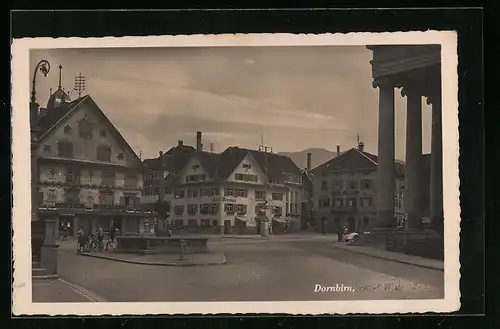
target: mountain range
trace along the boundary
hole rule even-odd
[[[299,168],[304,169],[306,168],[306,163],[307,153],[311,153],[311,169],[315,168],[320,165],[336,156],[336,152],[335,152],[320,148],[311,148],[296,152],[280,152],[277,154],[290,157]]]

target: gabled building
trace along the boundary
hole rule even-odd
[[[279,231],[286,221],[290,229],[299,229],[301,225],[302,183],[302,172],[289,157],[231,146],[221,153],[204,152],[201,148],[201,133],[198,133],[197,149],[193,152],[167,156],[159,155],[163,162],[159,168],[166,174],[162,180],[162,186],[152,193],[146,191],[141,199],[144,204],[164,204],[170,224],[193,230],[202,230],[225,233],[251,232],[258,233],[263,214],[260,210],[264,204],[273,219],[275,231]]]
[[[38,180],[32,187],[37,190],[38,198],[37,220],[56,217],[56,236],[63,233],[75,236],[78,227],[83,226],[89,231],[95,231],[98,223],[106,232],[113,221],[123,234],[144,232],[145,223],[149,221],[149,215],[138,210],[143,183],[141,161],[120,133],[109,120],[90,95],[71,101],[69,97],[60,86],[50,97],[46,109],[41,109],[37,120],[38,134],[37,164]]]
[[[350,232],[360,232],[368,230],[373,226],[377,217],[376,198],[376,179],[378,163],[377,156],[364,151],[364,146],[361,141],[357,147],[341,153],[337,151],[338,155],[334,158],[313,169],[311,173],[313,185],[314,207],[314,215],[317,227],[326,225],[326,232],[336,232],[340,226],[346,226]],[[400,222],[404,217],[403,199],[404,195],[404,163],[395,160],[394,169],[396,174],[394,204],[396,217]]]

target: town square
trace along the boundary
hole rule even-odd
[[[443,113],[441,45],[437,44],[377,45],[286,47],[170,47],[36,49],[30,52],[31,274],[33,303],[191,302],[218,302],[436,300],[445,298],[445,219],[443,193]]]

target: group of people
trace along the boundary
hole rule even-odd
[[[90,231],[85,230],[84,226],[81,226],[77,233],[77,252],[83,252],[87,251],[92,238],[95,237],[96,241],[97,241],[98,251],[102,251],[104,248],[103,242],[104,238],[104,233],[102,228],[100,225],[96,225],[96,232],[92,234]],[[114,223],[110,226],[109,235],[109,239],[114,241],[116,234],[116,227]]]

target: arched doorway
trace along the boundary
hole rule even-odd
[[[354,217],[349,217],[347,221],[348,232],[354,232],[355,230],[355,221]]]

